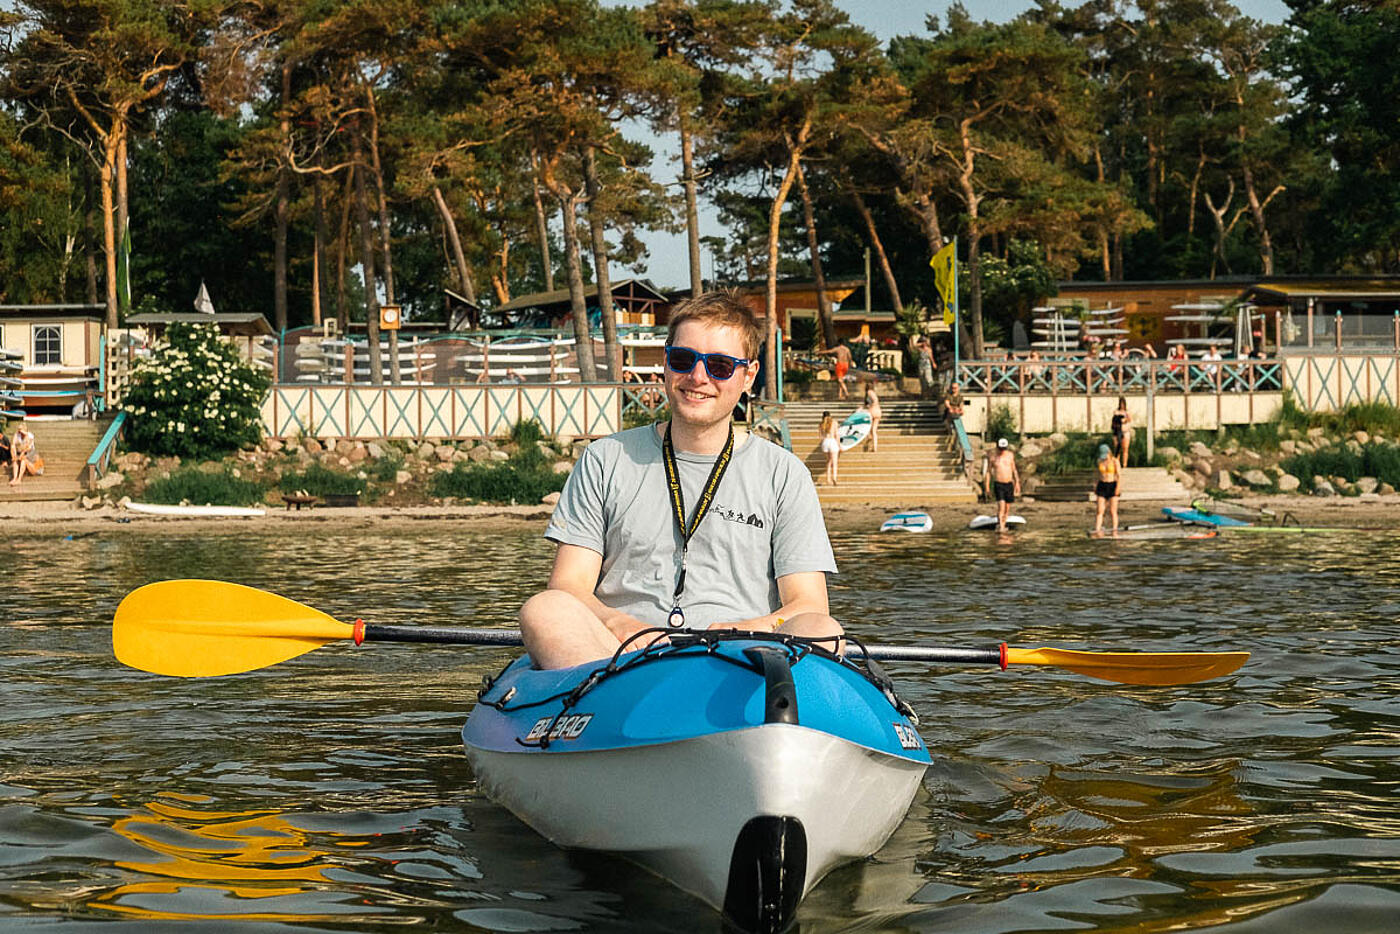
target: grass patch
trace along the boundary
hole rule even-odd
[[[547,493],[561,491],[567,475],[553,472],[551,460],[537,442],[542,438],[542,432],[534,437],[526,428],[519,436],[512,430],[512,440],[519,442],[519,449],[508,460],[482,463],[458,463],[451,471],[436,473],[431,479],[431,495],[438,498],[466,498],[491,503],[538,503]]]
[[[357,476],[345,472],[333,470],[317,463],[312,463],[303,471],[287,472],[282,475],[279,482],[279,487],[284,494],[303,491],[316,496],[359,494],[365,491],[365,481]]]
[[[215,505],[244,506],[262,503],[265,486],[258,481],[234,476],[227,468],[219,472],[208,472],[197,467],[185,467],[149,482],[142,495],[145,502],[159,504],[176,505],[186,502],[197,505]]]

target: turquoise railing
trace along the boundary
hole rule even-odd
[[[87,460],[83,474],[83,480],[89,487],[106,473],[116,442],[121,436],[127,416],[126,411],[121,411],[115,417]]]

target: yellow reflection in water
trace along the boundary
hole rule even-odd
[[[319,892],[332,883],[325,871],[338,864],[326,847],[325,838],[341,836],[331,831],[317,831],[315,837],[290,823],[276,811],[229,811],[203,810],[172,802],[196,803],[212,799],[188,795],[167,794],[145,806],[145,812],[116,820],[112,829],[135,844],[162,857],[147,862],[117,861],[115,866],[156,879],[129,882],[101,894],[92,906],[147,919],[226,919],[279,921],[350,920],[349,912],[317,913],[260,910],[227,901],[275,898]],[[179,906],[162,907],[140,896],[180,895]],[[363,846],[363,841],[344,839],[330,841],[335,848]],[[206,897],[190,895],[194,891],[205,891]],[[202,903],[208,912],[191,908]],[[316,899],[324,909],[327,899]]]

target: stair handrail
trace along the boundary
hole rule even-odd
[[[87,489],[92,489],[96,483],[107,471],[116,442],[121,436],[128,412],[122,411],[117,414],[88,458],[83,470],[82,480]]]

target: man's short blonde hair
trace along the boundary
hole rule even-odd
[[[696,321],[708,326],[729,326],[740,330],[746,358],[756,360],[763,341],[762,326],[751,308],[741,300],[737,293],[728,289],[702,293],[679,303],[672,311],[668,325],[667,346],[673,344],[676,333],[680,325],[687,321]]]

